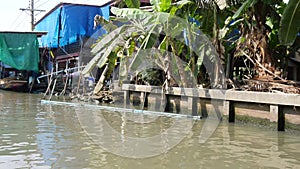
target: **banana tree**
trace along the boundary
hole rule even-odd
[[[217,57],[217,54],[209,40],[200,30],[186,20],[171,15],[171,14],[163,12],[155,12],[151,13],[136,9],[121,9],[112,7],[111,12],[115,14],[123,23],[120,27],[118,27],[100,39],[98,43],[93,47],[92,52],[95,56],[88,64],[82,73],[87,74],[96,66],[101,68],[110,64],[111,62],[113,66],[116,60],[120,60],[122,65],[120,75],[126,77],[128,73],[137,71],[141,65],[143,65],[141,61],[148,61],[147,63],[153,62],[152,66],[157,65],[160,69],[164,70],[168,77],[175,79],[175,80],[179,86],[188,87],[191,85],[190,80],[192,74],[188,65],[186,64],[175,64],[180,62],[177,57],[181,54],[179,48],[183,44],[197,54],[197,64],[201,65],[203,61],[209,64]],[[158,48],[161,52],[155,52],[157,54],[150,57],[146,54],[142,54],[146,49],[151,50],[154,48]],[[174,59],[170,59],[166,65],[165,60],[170,57]],[[171,66],[172,66],[172,71],[165,69]],[[187,33],[191,34],[186,38]],[[113,55],[117,56],[117,58],[111,56]],[[169,50],[172,54],[168,54]],[[103,81],[98,83],[103,83]]]
[[[239,57],[245,57],[251,62],[253,66],[253,70],[249,70],[250,72],[250,78],[266,79],[270,79],[277,78],[282,79],[279,71],[276,66],[277,59],[272,55],[277,52],[278,46],[277,35],[279,27],[280,15],[279,9],[283,4],[282,0],[268,1],[270,0],[246,0],[242,5],[238,7],[235,13],[228,17],[226,25],[222,28],[223,34],[223,38],[229,35],[230,31],[227,31],[231,29],[229,28],[238,30],[238,38],[234,41],[232,43],[234,47],[233,48],[234,56]],[[275,45],[271,46],[273,42]]]
[[[185,28],[187,42],[189,42],[194,28],[200,29],[212,42],[218,54],[218,58],[222,58],[224,55],[224,51],[220,40],[219,42],[218,33],[219,26],[222,21],[223,12],[225,8],[228,4],[225,0],[214,0],[210,1],[204,0],[188,0],[174,1],[164,0],[166,1],[153,0],[152,5],[154,6],[154,10],[160,9],[161,11],[170,13],[172,15],[182,18],[194,26]],[[198,57],[193,50],[191,45],[186,49],[188,50],[184,50],[183,54],[186,58],[180,58],[187,61],[190,68],[194,76],[198,76],[198,81],[202,81],[200,77],[206,74],[203,68],[202,61],[202,57]],[[213,67],[216,70],[209,70],[210,72],[214,72],[214,78],[213,83],[216,84],[220,83],[220,79],[223,77],[218,77],[219,73],[216,72],[222,72],[223,68],[220,60],[217,61]],[[174,42],[170,41],[172,49],[182,49],[177,47],[173,47]],[[183,51],[179,51],[180,54]]]

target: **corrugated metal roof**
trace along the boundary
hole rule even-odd
[[[0,31],[0,33],[6,33],[21,34],[36,34],[37,36],[38,37],[42,37],[40,36],[45,35],[48,33],[46,32],[40,32],[30,31],[26,32],[18,31]]]

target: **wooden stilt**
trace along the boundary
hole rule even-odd
[[[61,95],[65,95],[66,90],[69,76],[67,71],[67,75],[66,79],[63,90],[62,91],[60,94]]]
[[[52,72],[51,75],[49,79],[48,80],[49,83],[47,88],[44,94],[43,98],[45,98],[48,92],[50,92],[50,90],[53,78],[52,80]]]
[[[79,92],[79,89],[82,77],[82,74],[80,73],[78,81],[76,94],[77,96]]]
[[[35,78],[30,85],[29,89],[29,93],[31,93],[33,86],[35,82]]]
[[[51,93],[49,99],[50,101],[51,99],[56,85],[57,79],[57,78],[54,80],[54,82]]]

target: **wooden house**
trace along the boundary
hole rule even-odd
[[[40,74],[40,52],[38,44],[38,38],[46,34],[46,32],[16,32],[4,31],[0,33],[0,88],[3,89],[18,91],[26,91],[31,90],[32,84],[34,83],[34,79]]]
[[[101,32],[97,31],[94,27],[94,15],[102,15],[105,19],[109,19],[109,5],[100,6],[84,4],[64,3],[60,3],[51,10],[35,24],[35,31],[46,31],[49,33],[47,35],[39,39],[39,46],[45,49],[45,64],[52,61],[54,65],[52,65],[55,71],[84,64],[80,59],[79,55],[80,55],[85,44],[87,40],[92,39],[96,40]],[[48,66],[48,72],[50,68],[51,70],[51,66]]]

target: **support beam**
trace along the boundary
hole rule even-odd
[[[228,107],[229,105],[229,123],[234,123],[235,121],[235,115],[234,102],[232,101],[228,101],[229,103]]]
[[[125,90],[124,93],[124,108],[130,108],[130,91],[129,90]]]
[[[269,116],[270,122],[278,122],[278,116],[279,106],[277,105],[270,105],[270,118]]]
[[[198,108],[197,104],[199,99],[196,97],[188,97],[188,109],[191,110],[191,115],[194,116],[198,116]]]
[[[279,105],[278,108],[278,131],[285,131],[285,114],[283,110],[283,106]]]

